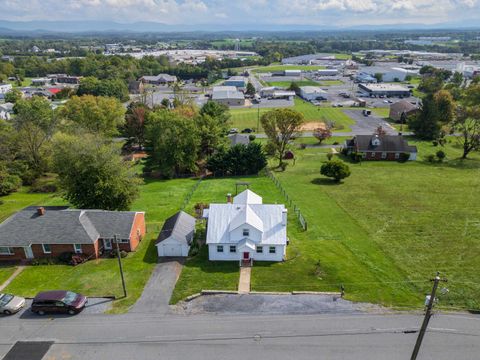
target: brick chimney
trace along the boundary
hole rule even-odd
[[[45,208],[43,207],[38,207],[37,210],[37,215],[41,216],[45,215]]]
[[[233,203],[233,198],[231,193],[228,193],[226,197],[227,197],[227,203]]]

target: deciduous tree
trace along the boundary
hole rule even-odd
[[[339,160],[331,160],[324,163],[321,167],[321,174],[325,176],[333,178],[335,182],[339,182],[343,179],[349,177],[351,173],[348,165],[343,162]]]
[[[274,109],[262,115],[261,120],[262,126],[269,140],[270,145],[275,154],[275,157],[279,160],[278,167],[283,167],[284,165],[283,159],[289,143],[299,130],[305,120],[303,114],[297,111],[289,109]]]

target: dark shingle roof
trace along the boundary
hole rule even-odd
[[[195,218],[188,214],[182,211],[177,212],[177,213],[166,220],[162,229],[157,239],[156,244],[157,244],[171,237],[172,237],[177,241],[186,244],[190,244],[193,238],[195,227],[196,222]]]
[[[99,238],[111,238],[116,234],[125,239],[129,238],[136,212],[130,212],[94,210],[85,210],[69,209],[65,207],[42,207],[46,210],[43,216],[37,213],[38,206],[30,206],[16,213],[0,224],[0,246],[26,246],[45,243],[50,244],[92,244]]]
[[[406,140],[400,135],[386,135],[378,137],[381,143],[377,146],[372,145],[372,141],[375,137],[375,135],[356,135],[354,139],[349,143],[349,146],[356,145],[358,151],[396,152],[416,152],[417,150],[415,146],[410,146]]]

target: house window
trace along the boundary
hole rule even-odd
[[[400,155],[400,153],[395,153],[395,159],[399,159]]]
[[[386,152],[382,152],[381,158],[384,159],[388,158],[387,157],[387,153]]]
[[[42,244],[43,252],[45,254],[50,254],[51,252],[51,248],[50,244]]]
[[[123,243],[129,243],[130,242],[129,239],[120,239],[120,241],[118,242]]]
[[[83,252],[82,249],[82,245],[80,244],[75,244],[73,245],[74,247],[74,252],[77,254],[81,254]]]
[[[236,253],[236,246],[235,245],[231,245],[230,248],[230,253]]]
[[[270,246],[269,249],[269,253],[271,254],[275,254],[276,252],[276,247],[274,246]]]
[[[0,255],[12,255],[14,254],[11,248],[9,247],[0,247]]]
[[[263,253],[263,247],[261,246],[257,246],[256,248],[256,252],[259,253]]]
[[[249,235],[249,229],[243,229],[243,236],[244,236],[248,237]]]
[[[366,158],[367,153],[366,155],[365,151],[363,154],[362,152],[362,158]]]
[[[217,252],[219,253],[223,253],[224,250],[222,245],[217,245]]]
[[[373,158],[375,157],[375,153],[373,151],[370,156]]]

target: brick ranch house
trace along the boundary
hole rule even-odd
[[[345,147],[347,151],[347,154],[356,153],[362,155],[363,160],[384,160],[397,161],[401,159],[401,154],[404,153],[409,155],[408,160],[416,160],[417,154],[417,148],[408,144],[407,140],[404,139],[402,135],[384,135],[380,136],[376,135],[357,135],[351,139],[345,141]]]
[[[36,259],[41,258],[56,257],[63,253],[68,252],[83,254],[91,258],[97,258],[107,251],[114,249],[113,237],[118,235],[120,249],[128,252],[134,251],[146,233],[144,212],[119,211],[85,210],[72,209],[57,206],[47,207],[30,206],[16,213],[0,224],[0,261],[15,261]]]

